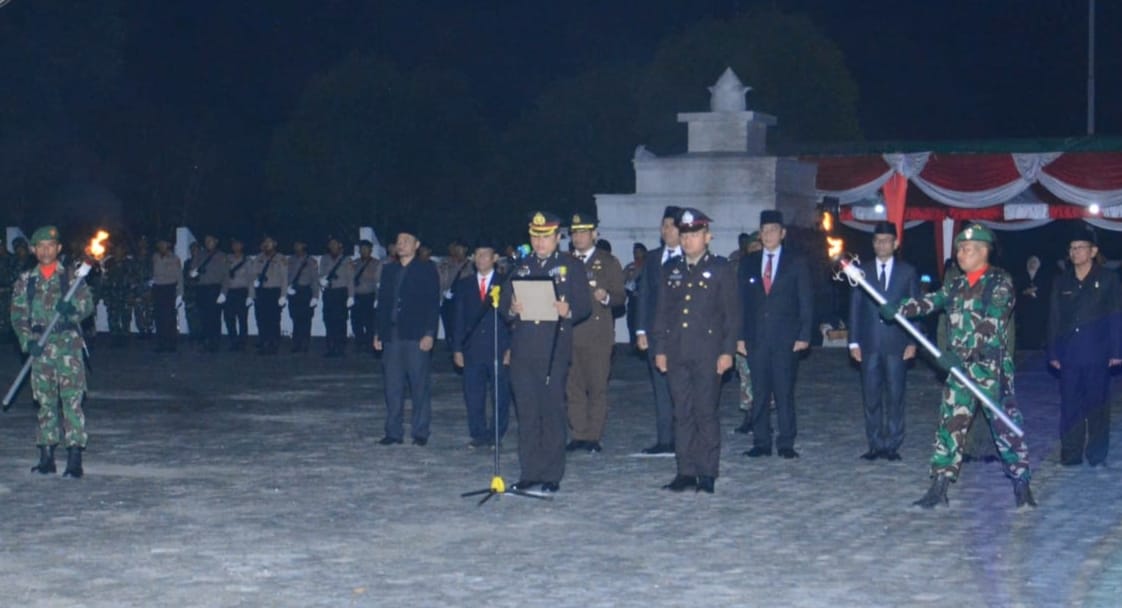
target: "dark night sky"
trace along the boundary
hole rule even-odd
[[[615,2],[522,3],[419,0],[412,2],[366,2],[351,0],[200,3],[196,1],[166,0],[161,2],[133,1],[127,7],[130,43],[125,66],[129,80],[145,98],[187,114],[209,105],[231,112],[253,126],[268,127],[283,120],[308,78],[354,51],[376,51],[405,66],[435,65],[465,73],[488,102],[494,121],[501,122],[529,101],[546,83],[608,59],[646,59],[661,39],[702,18],[726,17],[753,3],[722,0]],[[1064,136],[1082,134],[1085,125],[1086,3],[1079,0],[951,0],[936,2],[804,0],[775,1],[780,9],[808,13],[819,27],[840,46],[860,90],[862,127],[869,140]],[[1098,75],[1099,133],[1122,133],[1122,3],[1098,1]],[[721,66],[698,66],[718,74]]]

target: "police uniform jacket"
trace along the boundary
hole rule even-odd
[[[580,345],[593,345],[598,344],[610,346],[615,343],[615,321],[612,310],[616,306],[623,304],[626,297],[623,278],[623,272],[619,261],[611,254],[596,248],[587,261],[582,262],[574,256],[578,263],[583,265],[589,288],[590,316],[574,327],[574,341]],[[594,291],[601,288],[608,292],[608,301],[606,305],[595,299]]]
[[[548,358],[555,334],[557,338],[556,351],[563,353],[571,352],[573,326],[587,318],[591,312],[591,296],[583,264],[567,254],[557,251],[542,261],[534,253],[518,261],[501,292],[500,313],[512,322],[511,350],[515,356]],[[560,319],[560,329],[555,331],[558,322],[522,321],[518,316],[511,313],[512,290],[511,285],[513,281],[536,278],[552,280],[558,297],[563,297],[570,305],[570,318]]]
[[[726,258],[706,252],[691,269],[683,255],[666,264],[664,271],[653,328],[649,338],[654,353],[676,358],[696,360],[703,359],[715,361],[721,354],[734,355],[740,330],[740,309],[738,289],[731,265]]]

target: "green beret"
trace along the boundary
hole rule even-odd
[[[964,241],[973,241],[989,243],[994,243],[995,237],[992,231],[985,227],[976,223],[969,225],[955,237],[954,242],[956,245]]]
[[[59,241],[60,239],[59,230],[54,226],[48,225],[40,227],[34,231],[31,237],[30,244],[34,246],[41,242],[50,240]]]

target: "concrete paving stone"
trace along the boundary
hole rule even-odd
[[[924,492],[941,388],[927,365],[915,365],[908,378],[908,435],[899,462],[865,462],[858,374],[842,351],[816,349],[801,363],[797,393],[800,460],[743,458],[751,438],[730,432],[741,420],[734,383],[726,384],[722,405],[722,463],[715,496],[659,490],[674,474],[673,459],[634,456],[653,441],[654,423],[645,363],[622,352],[615,357],[608,427],[602,454],[571,454],[561,492],[550,502],[505,495],[478,507],[459,493],[490,485],[492,453],[469,449],[459,381],[443,351],[435,355],[433,428],[429,446],[377,446],[384,420],[380,364],[369,356],[330,360],[314,354],[265,357],[239,353],[151,355],[138,344],[124,351],[95,348],[87,411],[91,438],[82,481],[32,475],[35,412],[26,387],[14,409],[0,418],[0,587],[4,606],[789,606],[1116,606],[1122,587],[1122,490],[1119,469],[1058,466],[1058,391],[1039,354],[1029,352],[1018,365],[1017,394],[1025,415],[1039,509],[1014,511],[1011,486],[996,464],[968,464],[950,493],[951,507],[924,512],[909,505]],[[502,474],[509,484],[519,477],[514,432],[502,445]],[[15,376],[19,359],[1,356],[0,380]]]

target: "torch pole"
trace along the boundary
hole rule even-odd
[[[1019,437],[1024,435],[1023,431],[960,367],[954,366],[948,372],[961,383],[988,409]],[[850,259],[842,259],[838,262],[841,270],[851,283],[861,287],[879,305],[883,306],[888,301],[865,280],[864,272]],[[895,321],[903,328],[933,356],[939,358],[942,354],[938,347],[925,336],[901,313],[897,312],[894,317]]]
[[[30,370],[34,357],[29,356],[7,392],[3,400],[3,411],[7,412],[10,408],[19,389]],[[73,282],[63,298],[63,302],[70,301],[91,270],[91,266],[87,262],[83,262],[76,271],[77,280]],[[61,317],[60,313],[56,312],[36,342],[41,348],[45,347],[49,338]]]

